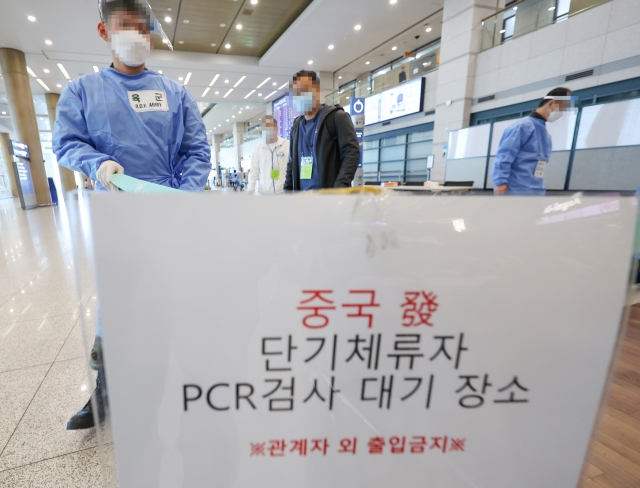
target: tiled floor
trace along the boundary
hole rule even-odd
[[[58,208],[52,207],[21,211],[16,200],[0,200],[0,487],[100,487],[95,434],[93,430],[70,432],[65,429],[68,418],[84,405],[93,387],[84,358],[83,323],[90,336],[96,309],[91,267],[83,251],[74,258],[72,242],[82,244],[85,230],[70,229],[66,217],[66,209],[79,209],[77,201]]]
[[[77,488],[101,486],[96,437],[94,430],[71,432],[65,430],[66,420],[85,404],[93,386],[84,355],[84,336],[92,338],[96,313],[95,283],[92,266],[84,248],[88,235],[87,214],[77,213],[78,227],[70,226],[66,215],[84,208],[75,201],[61,206],[22,211],[15,200],[0,200],[0,487]],[[633,308],[630,325],[617,368],[608,404],[601,414],[602,422],[584,470],[581,485],[585,488],[640,488],[640,308]]]

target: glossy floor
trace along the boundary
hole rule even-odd
[[[84,355],[84,337],[92,338],[96,305],[93,266],[85,251],[89,236],[88,217],[76,200],[61,206],[22,211],[15,200],[0,200],[0,487],[77,488],[101,486],[95,435],[94,430],[74,432],[65,431],[66,420],[84,405],[93,386]],[[632,308],[629,328],[618,363],[607,407],[601,413],[602,421],[581,481],[582,488],[640,488],[640,308]]]

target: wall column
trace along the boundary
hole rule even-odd
[[[23,52],[8,48],[1,48],[0,53],[0,68],[3,74],[14,132],[19,141],[27,144],[30,152],[30,165],[35,193],[38,205],[46,205],[51,204],[51,199],[43,157],[29,77],[26,68],[26,60]]]
[[[58,165],[61,183],[64,194],[77,189],[74,172],[68,168]],[[54,93],[46,93],[45,96],[50,124],[51,129],[53,134],[56,118],[56,109],[60,94]]]
[[[431,174],[434,181],[444,181],[446,158],[443,154],[444,148],[448,141],[448,135],[450,131],[467,127],[469,123],[475,77],[476,59],[481,47],[482,29],[482,20],[499,10],[500,0],[445,0],[444,5],[441,41],[441,49],[438,79],[433,149],[435,157],[435,162]]]
[[[241,166],[243,138],[245,134],[245,124],[241,122],[233,123],[233,129],[235,152],[237,160],[237,170],[240,174],[242,170]]]
[[[13,197],[18,197],[17,185],[14,172],[13,163],[12,165],[13,158],[10,153],[9,147],[10,143],[10,137],[8,133],[0,133],[0,161],[4,166],[9,179],[9,184],[11,189],[11,193]]]

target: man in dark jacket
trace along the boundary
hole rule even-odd
[[[359,163],[360,155],[359,145],[351,118],[339,107],[321,105],[321,96],[320,81],[316,73],[311,71],[301,71],[293,78],[292,91],[294,107],[301,115],[294,121],[291,131],[290,149],[284,190],[302,191],[329,188],[339,188],[350,187]]]

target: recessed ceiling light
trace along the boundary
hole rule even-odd
[[[246,109],[249,109],[249,106],[246,106]]]
[[[221,127],[222,124],[218,124],[218,127]]]
[[[308,63],[308,65],[313,65],[313,61],[311,60],[309,60]]]
[[[163,74],[163,70],[158,70],[159,75],[160,74]]]
[[[243,27],[242,24],[237,24],[236,27],[237,30],[242,30]]]
[[[516,6],[512,8],[514,9],[512,10],[517,11],[518,7]]]
[[[46,91],[50,91],[49,87],[40,79],[36,79],[36,80]]]
[[[345,98],[350,99],[350,97],[348,96]]]
[[[29,17],[28,15],[28,20],[32,22],[35,22],[36,20],[36,18],[34,16],[30,15]]]
[[[366,61],[366,63],[364,64],[369,65],[370,63],[370,61]]]
[[[97,73],[100,71],[99,67],[94,65],[93,68],[94,72]]]
[[[226,122],[229,122],[231,120],[227,119],[226,118]]]
[[[8,113],[6,111],[2,111],[2,115],[6,115]]]
[[[392,48],[392,52],[393,51],[397,50],[397,46],[393,46]]]
[[[224,81],[225,84],[228,84],[229,82],[228,78],[227,80]]]
[[[251,0],[251,4],[253,5],[257,5],[258,4],[258,0]]]
[[[258,97],[262,97],[262,93],[258,93]]]
[[[359,24],[357,25],[353,28],[357,31],[361,30],[361,27],[363,27]]]
[[[69,80],[71,79],[68,73],[64,67],[61,63],[56,64],[66,79]]]
[[[221,92],[217,91],[216,90],[215,95],[219,95],[219,93]]]
[[[338,79],[342,79],[344,77],[340,76],[339,75]]]
[[[232,118],[235,118],[235,115],[232,115]]]
[[[50,40],[45,40],[45,44],[49,45],[50,46],[52,45],[52,41]]]
[[[506,31],[507,30],[503,29],[498,32],[501,34],[502,34],[506,32]]]
[[[216,43],[212,43],[211,46],[211,47],[215,47],[216,45]]]
[[[61,84],[57,84],[56,86],[57,88],[61,88],[63,86]]]
[[[431,27],[427,27],[426,30],[427,33],[432,31],[432,28]]]
[[[397,2],[397,0],[390,0],[390,4],[396,4]]]
[[[187,19],[185,19],[184,18],[183,23],[188,24],[191,22]]]
[[[224,27],[222,28],[226,27],[226,24],[222,23],[221,25],[220,23],[220,27]]]
[[[177,78],[180,80],[178,81],[182,81],[185,79],[182,77]]]
[[[50,70],[45,68],[43,71],[45,71],[43,72],[47,74],[50,73]]]
[[[556,7],[554,6],[549,8],[548,7],[548,11],[552,11],[555,10]]]
[[[371,87],[368,87],[367,90],[370,91],[371,89]]]
[[[171,17],[168,16],[164,18],[165,22],[170,22],[172,21]]]
[[[330,50],[333,50],[335,46],[332,44],[328,46],[329,51]]]
[[[179,43],[180,44],[184,44],[184,41],[180,40]]]
[[[277,84],[277,82],[273,82],[272,85],[272,86],[276,86]]]
[[[271,80],[271,77],[267,77],[264,81],[257,86],[256,89],[259,89],[264,85],[270,80]]]
[[[231,45],[230,44],[226,44],[225,47],[226,49],[230,49],[231,47]]]

